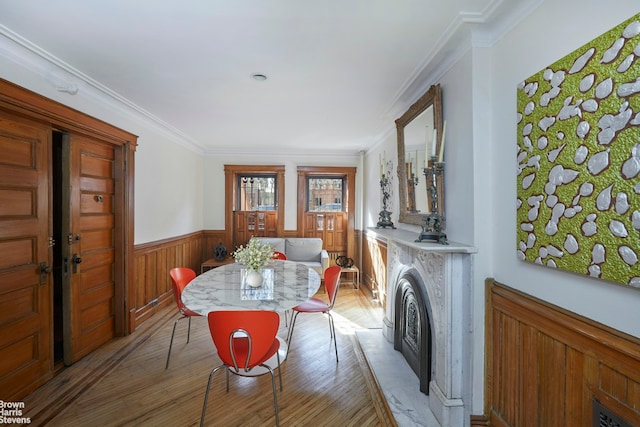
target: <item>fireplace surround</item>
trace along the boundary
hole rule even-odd
[[[402,330],[410,327],[406,346],[419,350],[417,374],[421,381],[420,389],[429,396],[429,407],[441,426],[464,426],[469,418],[471,406],[471,312],[472,306],[470,289],[471,283],[472,255],[477,248],[452,242],[448,245],[426,242],[415,242],[416,233],[409,230],[368,229],[367,233],[387,242],[387,300],[383,325],[383,335],[389,343],[398,349],[397,338],[407,334]],[[421,375],[425,375],[427,387],[423,384]],[[409,314],[398,312],[408,308]],[[408,305],[402,303],[402,299],[408,300]]]

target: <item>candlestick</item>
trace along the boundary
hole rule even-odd
[[[387,172],[386,157],[386,151],[384,151],[383,156],[383,173],[385,176]]]
[[[439,156],[438,160],[441,164],[443,161],[444,150],[445,142],[446,124],[446,120],[444,121],[442,137],[441,142]]]
[[[429,127],[427,124],[425,134],[425,154],[424,167],[428,167],[428,162],[427,160],[429,156],[429,137],[430,133],[429,131]]]
[[[437,135],[437,129],[434,128],[433,134],[432,145],[432,149],[430,155],[431,157],[435,157],[437,155],[436,151]]]

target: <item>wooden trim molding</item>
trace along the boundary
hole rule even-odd
[[[327,176],[344,177],[346,180],[346,196],[347,226],[347,255],[353,257],[357,252],[355,234],[354,235],[355,225],[355,185],[356,167],[335,167],[313,166],[300,166],[297,168],[298,180],[297,219],[297,230],[298,236],[304,236],[304,215],[307,204],[307,190],[306,179],[310,176]]]
[[[225,181],[225,234],[224,243],[227,248],[233,247],[233,233],[234,229],[233,214],[237,197],[237,174],[276,174],[276,189],[277,233],[278,237],[282,235],[284,228],[284,211],[285,189],[285,165],[272,165],[268,166],[258,165],[224,165]]]
[[[632,425],[640,425],[640,339],[616,330],[515,290],[492,279],[486,279],[487,300],[486,321],[486,412],[492,426],[542,425],[593,426],[593,404],[595,400]]]
[[[190,234],[148,243],[135,246],[135,287],[131,288],[129,305],[130,309],[129,316],[130,332],[136,329],[139,325],[168,304],[174,304],[172,286],[168,272],[171,268],[179,266],[193,268],[198,274],[203,260],[203,232],[195,232]]]
[[[32,119],[37,119],[41,121],[71,132],[87,135],[110,143],[119,145],[130,144],[133,151],[137,145],[137,136],[93,117],[23,88],[4,79],[0,79],[0,105],[14,112],[22,114]]]

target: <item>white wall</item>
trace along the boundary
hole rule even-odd
[[[393,166],[393,171],[391,171],[391,178],[393,181],[393,191],[390,209],[392,213],[391,219],[395,226],[403,227],[403,225],[398,223],[398,207],[399,203],[398,194],[398,178],[396,173],[398,164],[397,157],[397,139],[395,129],[395,125],[392,121],[389,125],[389,130],[382,140],[374,147],[367,152],[364,158],[364,201],[363,216],[362,220],[363,224],[363,228],[374,227],[379,220],[379,213],[382,209],[382,201],[380,183],[380,157],[386,158],[387,162],[391,162]]]
[[[620,330],[640,337],[640,290],[629,288],[579,275],[521,262],[516,259],[516,228],[515,223],[516,173],[515,163],[516,149],[516,84],[639,12],[638,3],[632,0],[612,0],[605,2],[594,0],[584,0],[579,2],[545,2],[524,21],[493,48],[492,99],[493,154],[492,159],[494,214],[486,219],[492,226],[495,242],[492,271],[498,281],[514,286],[523,291]]]
[[[202,195],[204,184],[203,160],[200,154],[167,140],[145,136],[139,138],[139,146],[136,153],[135,182],[135,244],[183,235],[203,229],[203,202]]]

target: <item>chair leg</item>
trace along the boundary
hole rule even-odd
[[[280,361],[279,352],[276,352],[278,367],[278,373],[280,384],[280,389],[281,393],[283,391],[282,380],[281,369],[281,365]]]
[[[264,365],[259,365],[269,370],[270,374],[271,374],[272,386],[273,396],[274,406],[276,421],[276,426],[279,426],[279,413],[278,408],[277,397],[276,384],[275,375],[272,368],[271,369],[268,365],[262,364]]]
[[[191,316],[189,316],[188,319],[188,328],[187,343],[189,343],[190,337],[191,320]]]
[[[292,317],[287,337],[287,342],[289,346],[289,350],[290,349],[290,345],[293,334],[293,331],[295,326],[295,322],[299,313],[298,311],[294,311]]]
[[[224,367],[225,367],[225,365],[222,365],[215,367],[210,373],[206,389],[201,418],[200,426],[203,427],[204,425],[205,414],[206,410],[209,392],[213,376],[218,370]]]
[[[327,312],[329,319],[330,328],[331,336],[334,342],[334,345],[336,357],[336,362],[339,362],[338,356],[337,345],[337,339],[335,331],[335,327],[333,318],[330,312]]]
[[[172,345],[174,338],[176,328],[177,324],[183,317],[180,317],[174,321],[173,329],[170,342],[170,345],[167,357],[165,368],[165,370],[168,369],[171,351],[172,349]]]

